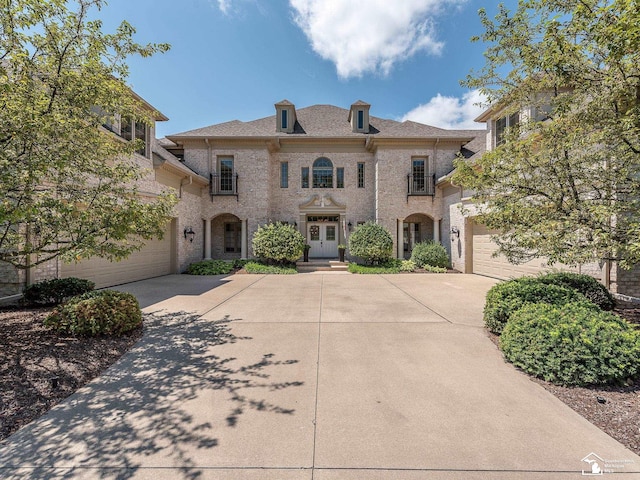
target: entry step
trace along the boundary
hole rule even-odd
[[[318,271],[337,272],[344,272],[348,271],[348,262],[340,262],[339,260],[325,259],[311,259],[307,262],[299,261],[296,263],[297,269],[299,273],[309,273]]]

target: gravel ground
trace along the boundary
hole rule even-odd
[[[14,310],[0,310],[0,399],[0,440],[4,439],[32,420],[40,416],[53,406],[98,375],[135,344],[142,337],[142,327],[121,338],[76,338],[57,335],[41,324],[50,309]],[[533,379],[581,415],[636,453],[640,455],[640,378],[632,385],[621,387],[589,388],[572,388],[560,387],[537,379]],[[617,313],[640,325],[640,305],[620,304]],[[52,378],[57,378],[58,384],[54,389],[52,384]],[[496,344],[498,339],[489,334]]]

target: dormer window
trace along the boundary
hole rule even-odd
[[[283,100],[275,105],[276,111],[276,132],[293,133],[296,121],[296,115],[295,106],[287,100]]]
[[[369,133],[369,111],[370,105],[360,100],[351,105],[348,121],[350,122],[352,129],[353,133]]]

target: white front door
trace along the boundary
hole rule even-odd
[[[331,258],[338,257],[338,223],[310,223],[308,226],[308,242],[311,247],[309,254],[310,258]]]

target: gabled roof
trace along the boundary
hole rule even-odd
[[[236,120],[166,136],[170,140],[176,143],[186,139],[209,138],[277,138],[312,138],[365,138],[369,136],[376,138],[449,138],[470,141],[483,131],[455,130],[447,130],[410,121],[400,122],[393,120],[370,116],[370,126],[369,133],[354,132],[348,119],[350,110],[330,105],[315,105],[297,110],[297,121],[293,133],[280,132],[276,131],[276,120],[275,115],[247,122]]]

